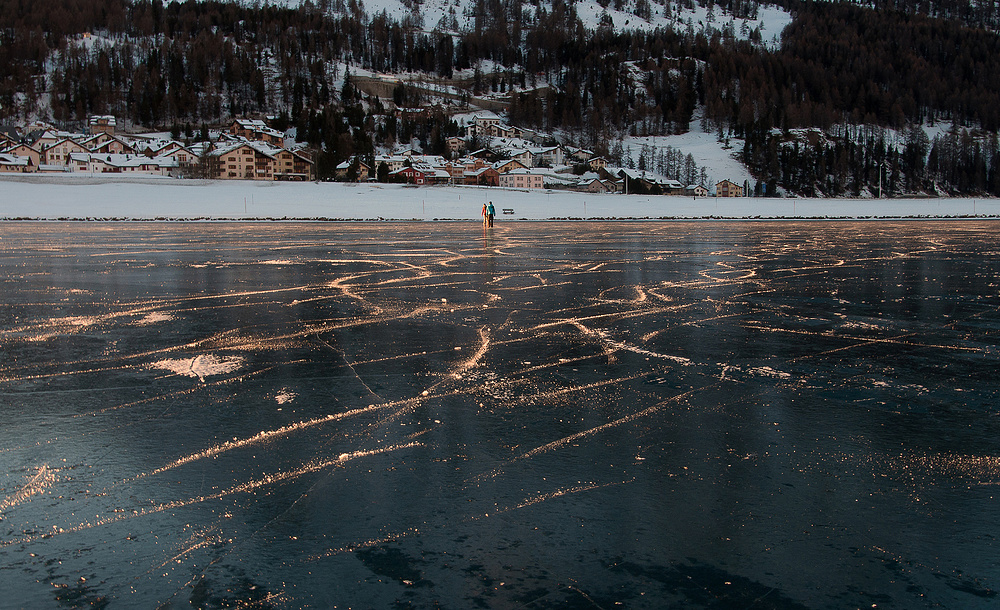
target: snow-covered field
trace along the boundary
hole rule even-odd
[[[700,198],[664,196],[633,196],[552,191],[532,192],[494,188],[460,187],[415,187],[402,185],[181,180],[168,178],[129,178],[26,176],[0,176],[0,219],[136,219],[330,219],[353,220],[479,220],[482,204],[492,200],[497,210],[497,221],[579,218],[597,219],[722,218],[888,218],[911,217],[1000,217],[1000,199],[966,198],[910,199],[842,199]]]

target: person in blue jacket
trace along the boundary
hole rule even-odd
[[[492,201],[489,201],[486,207],[486,223],[487,227],[492,228],[494,223],[495,209],[493,205]]]

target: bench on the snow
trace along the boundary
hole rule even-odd
[[[514,209],[510,208],[503,208],[502,213],[506,215],[510,215],[514,214]]]

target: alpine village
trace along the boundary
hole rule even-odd
[[[7,1],[0,16],[0,172],[146,175],[223,180],[329,180],[693,196],[814,196],[843,197],[1000,195],[1000,40],[996,33],[1000,15],[991,3],[968,4],[954,0],[871,2],[632,0],[490,0],[402,1],[403,11],[346,0],[264,3],[141,0]],[[670,138],[696,132],[708,135],[746,170],[740,177],[726,175]]]

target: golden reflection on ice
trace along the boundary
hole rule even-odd
[[[16,544],[22,544],[41,538],[49,538],[56,535],[75,533],[94,528],[107,526],[122,521],[145,517],[159,513],[176,510],[211,501],[223,499],[236,494],[252,494],[262,488],[279,484],[313,473],[333,467],[340,466],[357,459],[423,446],[416,441],[377,449],[360,450],[342,453],[334,459],[322,459],[314,461],[294,470],[273,473],[261,478],[244,482],[215,493],[177,500],[107,516],[95,515],[93,520],[66,527],[52,525],[50,531],[43,535],[29,535],[18,539],[0,540],[0,547]]]
[[[56,481],[55,471],[44,464],[38,468],[37,472],[16,492],[3,498],[0,502],[0,515],[5,512],[19,505],[32,499],[32,497],[42,494],[53,485]]]
[[[237,357],[220,358],[212,354],[207,354],[185,359],[167,359],[154,362],[150,364],[151,367],[170,371],[178,375],[196,377],[204,383],[205,377],[230,373],[241,368],[245,359]]]

